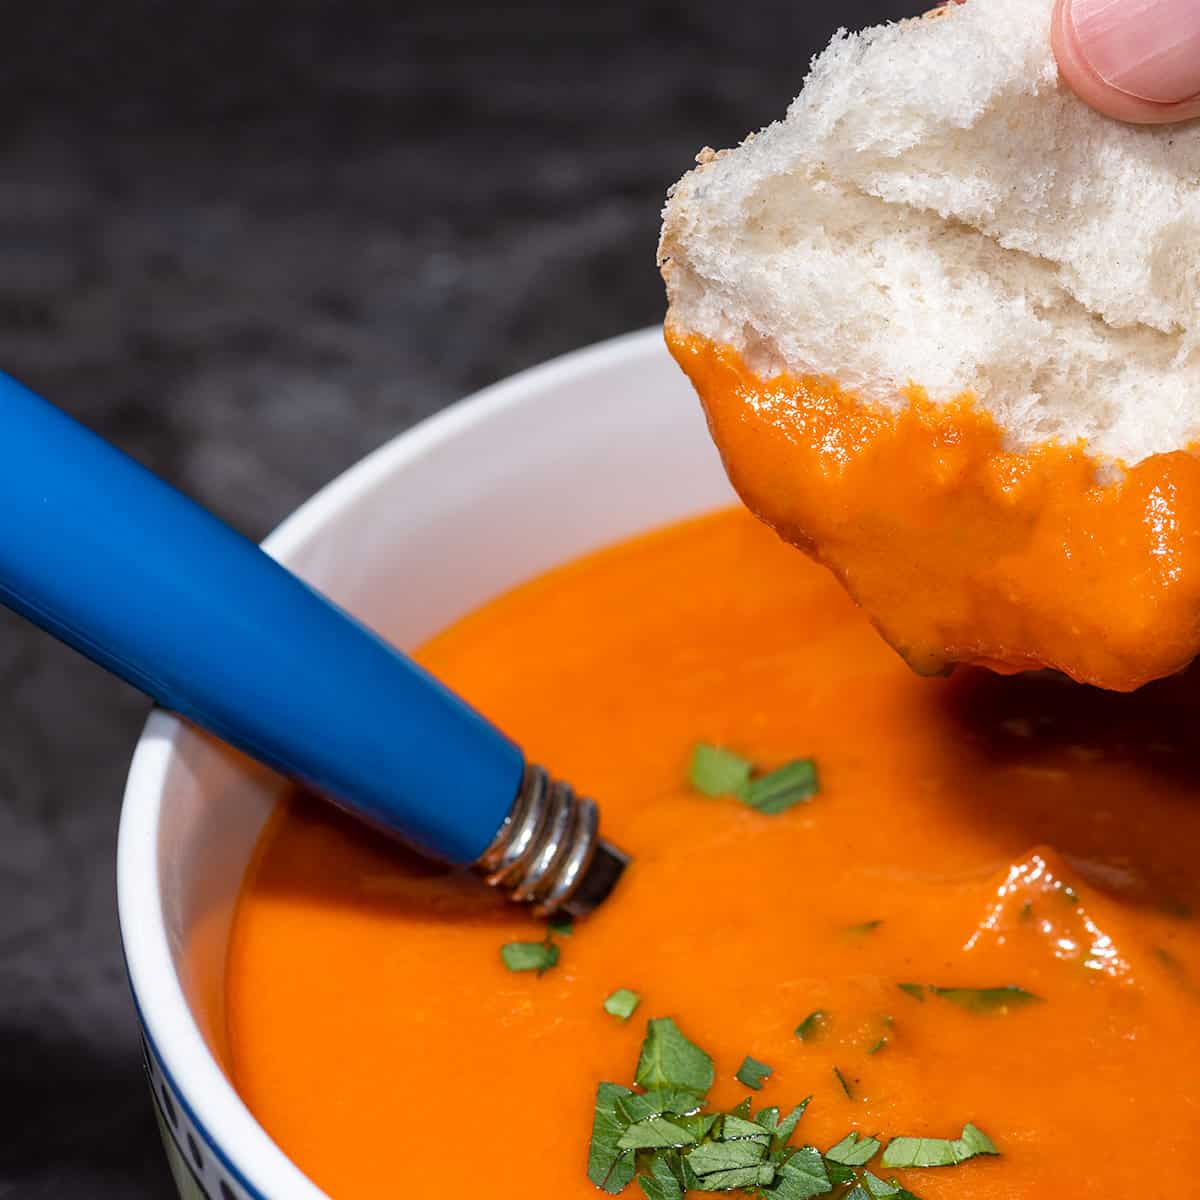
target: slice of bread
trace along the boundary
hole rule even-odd
[[[818,59],[787,116],[730,152],[701,155],[701,165],[671,189],[659,255],[671,302],[668,324],[735,348],[761,376],[786,372],[831,376],[866,400],[899,407],[909,383],[920,383],[935,402],[968,392],[1000,422],[1010,447],[1082,439],[1097,458],[1133,465],[1150,454],[1186,447],[1200,432],[1200,125],[1132,128],[1099,116],[1059,85],[1050,42],[1051,0],[972,0],[938,14],[849,35],[841,30]]]
[[[1135,128],[1101,117],[1061,84],[1051,46],[1052,0],[968,0],[929,17],[833,37],[784,119],[721,154],[707,149],[668,196],[659,251],[669,298],[667,341],[698,389],[730,477],[748,506],[787,539],[829,566],[913,667],[929,673],[963,661],[1009,671],[1050,666],[1079,680],[1125,690],[1182,668],[1200,652],[1200,264],[1200,124]]]

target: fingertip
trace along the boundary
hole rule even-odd
[[[1062,80],[1079,98],[1103,115],[1132,124],[1159,125],[1189,120],[1200,116],[1200,95],[1177,103],[1160,103],[1133,96],[1109,84],[1096,72],[1080,49],[1071,12],[1072,0],[1056,0],[1052,23],[1052,43]]]

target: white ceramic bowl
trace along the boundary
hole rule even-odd
[[[444,411],[369,456],[301,507],[264,544],[272,554],[401,647],[411,647],[491,597],[563,560],[651,527],[727,503],[733,499],[690,386],[669,357],[656,328],[613,340],[518,375]],[[156,712],[148,722],[132,763],[124,801],[118,852],[119,913],[130,982],[143,1027],[147,1068],[174,1175],[186,1200],[319,1200],[323,1193],[288,1160],[242,1103],[222,1068],[224,963],[233,903],[253,846],[281,785],[274,777],[165,714]]]

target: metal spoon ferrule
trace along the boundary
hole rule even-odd
[[[506,892],[514,901],[530,903],[540,916],[560,912],[576,916],[589,914],[609,895],[629,861],[629,856],[599,837],[599,809],[593,800],[578,795],[569,784],[551,777],[542,766],[527,763],[518,794],[496,837],[474,866],[489,884]]]

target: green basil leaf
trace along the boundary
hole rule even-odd
[[[797,1105],[793,1109],[779,1124],[775,1132],[777,1144],[785,1145],[793,1134],[800,1120],[813,1098],[809,1096]]]
[[[710,1056],[684,1036],[670,1017],[649,1020],[646,1036],[641,1049],[635,1076],[636,1082],[646,1090],[665,1087],[678,1088],[706,1095],[712,1085],[714,1077],[713,1063]]]
[[[559,958],[559,950],[555,944],[544,942],[512,942],[502,946],[500,952],[503,963],[512,972],[536,971],[540,974],[556,965]]]
[[[773,1072],[773,1067],[747,1055],[735,1074],[735,1078],[744,1085],[754,1090],[761,1090],[764,1082]]]
[[[764,1129],[762,1125],[755,1121],[749,1121],[729,1113],[723,1118],[720,1135],[721,1140],[726,1141],[745,1139],[761,1142],[764,1146],[769,1145],[772,1136],[770,1131]]]
[[[603,1003],[603,1008],[611,1015],[623,1021],[628,1020],[641,1002],[639,994],[627,988],[622,987],[617,989],[607,997]]]
[[[770,1193],[771,1200],[808,1200],[831,1193],[833,1186],[821,1155],[814,1147],[806,1146],[795,1151],[777,1170],[776,1184]]]
[[[772,1180],[775,1168],[766,1162],[767,1148],[759,1142],[744,1140],[727,1142],[705,1142],[687,1154],[686,1160],[699,1181],[699,1191],[717,1191],[740,1187],[753,1187],[759,1183],[761,1166],[769,1166]]]
[[[779,1127],[779,1118],[780,1110],[776,1105],[762,1109],[753,1117],[754,1121],[763,1129],[774,1135]]]
[[[795,1030],[795,1035],[801,1040],[807,1042],[815,1041],[826,1032],[829,1022],[829,1014],[823,1010],[818,1009],[808,1014]]]
[[[635,1150],[677,1148],[694,1144],[696,1139],[690,1131],[664,1117],[652,1117],[629,1126],[622,1134],[617,1143],[618,1150]]]
[[[953,1003],[977,1015],[1004,1015],[1011,1009],[1041,1002],[1041,997],[1018,986],[1008,986],[981,988],[941,987],[930,985],[930,993]]]
[[[667,1164],[665,1158],[656,1156],[651,1165],[650,1175],[637,1175],[637,1182],[647,1200],[684,1200],[684,1192],[680,1183]]]
[[[720,1115],[716,1113],[697,1114],[675,1118],[675,1122],[690,1131],[698,1143],[708,1136]]]
[[[899,1196],[901,1190],[898,1184],[886,1182],[869,1171],[863,1173],[862,1179],[874,1200],[896,1200]]]
[[[851,1131],[833,1147],[825,1152],[826,1160],[854,1167],[863,1166],[873,1158],[880,1148],[881,1144],[875,1137],[861,1137],[857,1131]]]
[[[853,1183],[856,1178],[856,1172],[853,1168],[825,1159],[825,1165],[830,1182],[835,1188]]]
[[[935,1167],[954,1166],[980,1155],[998,1155],[999,1151],[988,1136],[969,1122],[963,1129],[961,1136],[956,1139],[901,1137],[893,1138],[885,1150],[882,1161],[885,1167]]]
[[[620,1193],[632,1179],[635,1171],[634,1156],[619,1149],[618,1143],[628,1123],[617,1113],[617,1102],[634,1094],[629,1089],[612,1083],[599,1083],[597,1093],[592,1133],[589,1149],[587,1174],[592,1183],[610,1194]]]
[[[919,1200],[914,1194],[900,1185],[894,1178],[886,1182],[869,1171],[865,1171],[862,1176],[862,1181],[866,1186],[873,1200]]]
[[[689,770],[689,782],[694,789],[710,797],[739,796],[750,781],[753,764],[732,751],[700,742],[695,748]]]
[[[668,1113],[681,1116],[697,1113],[704,1105],[704,1096],[688,1090],[676,1088],[659,1088],[650,1090],[638,1097],[651,1110],[643,1115]]]
[[[816,764],[812,759],[796,760],[754,779],[744,786],[740,794],[745,803],[765,815],[779,815],[796,805],[810,800],[819,793],[820,787]]]

